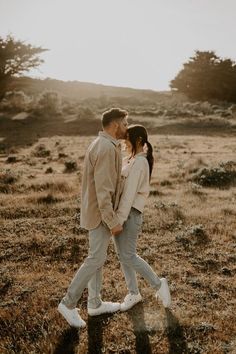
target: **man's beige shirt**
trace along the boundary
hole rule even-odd
[[[118,141],[102,130],[98,136],[91,144],[88,149],[85,156],[83,177],[82,182],[81,200],[80,221],[81,227],[90,230],[95,228],[102,222],[108,226],[109,230],[120,223],[114,211],[117,209],[119,201],[120,191],[121,172],[122,162],[120,145]]]

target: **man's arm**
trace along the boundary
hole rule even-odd
[[[94,175],[95,187],[98,204],[102,219],[111,231],[115,226],[119,225],[119,221],[113,210],[112,198],[115,192],[116,188],[117,175],[118,171],[116,169],[116,161],[115,150],[112,146],[106,145],[98,152],[97,158],[95,162],[94,169]]]

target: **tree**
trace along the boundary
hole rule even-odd
[[[236,64],[230,59],[221,59],[212,51],[196,51],[195,56],[190,58],[189,62],[185,63],[182,70],[177,75],[170,83],[170,87],[174,90],[176,90],[185,94],[190,98],[202,100],[215,99],[236,102]]]
[[[16,40],[9,34],[5,39],[0,36],[0,98],[2,98],[7,90],[12,78],[20,75],[29,70],[38,66],[44,62],[38,55],[43,52],[48,50],[40,47],[34,47],[30,44],[26,44],[22,41]]]

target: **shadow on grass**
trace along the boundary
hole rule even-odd
[[[187,344],[184,333],[183,328],[180,324],[178,320],[172,313],[169,309],[165,309],[166,313],[167,323],[167,335],[169,343],[169,353],[167,354],[187,354],[188,352]]]
[[[75,354],[77,353],[76,348],[79,343],[79,333],[78,329],[74,328],[71,328],[64,330],[55,349],[53,353],[54,354]]]
[[[152,353],[152,352],[149,340],[149,336],[150,332],[147,328],[144,319],[144,311],[143,304],[139,303],[127,312],[131,320],[132,320],[134,333],[135,337],[135,345],[136,353],[139,354],[148,354]]]
[[[95,316],[88,316],[88,354],[99,354],[104,353],[103,342],[103,331],[109,320],[113,315],[114,314],[103,314],[105,315]]]

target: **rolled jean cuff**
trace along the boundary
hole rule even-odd
[[[101,304],[102,302],[100,296],[99,298],[97,297],[98,298],[88,299],[88,303],[87,307],[90,308],[94,309],[98,308]]]

